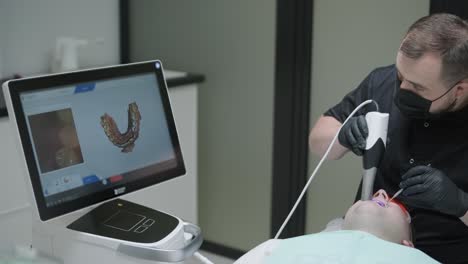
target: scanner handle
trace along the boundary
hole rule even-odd
[[[192,239],[183,248],[177,249],[165,249],[146,247],[141,247],[133,245],[122,243],[118,245],[117,251],[126,255],[138,258],[143,259],[154,261],[165,262],[179,262],[183,261],[194,254],[200,247],[203,241],[203,237],[201,233],[201,229],[197,226],[193,224],[189,223],[183,223],[183,228],[184,232],[193,235]]]
[[[380,163],[383,158],[385,152],[388,128],[389,113],[369,112],[365,116],[369,131],[369,134],[366,140],[366,146],[363,157],[363,173],[361,193],[361,200],[371,200],[372,198],[375,177]]]

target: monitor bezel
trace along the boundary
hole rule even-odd
[[[32,188],[37,210],[42,221],[46,221],[105,201],[184,175],[186,172],[172,110],[166,82],[164,77],[162,63],[158,60],[148,62],[127,64],[51,75],[40,76],[31,78],[12,80],[8,82],[7,87],[15,117],[23,154],[27,167],[28,174]],[[175,158],[178,166],[163,173],[158,173],[124,184],[63,203],[55,206],[47,207],[45,201],[43,194],[39,170],[36,161],[31,140],[29,133],[23,108],[20,98],[21,93],[48,88],[54,88],[64,86],[76,85],[82,83],[96,82],[102,80],[117,78],[141,74],[152,73],[156,75],[165,114],[167,120],[170,137],[174,146]],[[113,190],[120,189],[125,186],[125,192],[121,193]]]

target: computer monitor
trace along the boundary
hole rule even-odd
[[[44,221],[88,206],[186,174],[161,62],[157,61],[145,62],[30,78],[9,81],[3,85],[9,116],[15,122],[24,159],[40,219]]]

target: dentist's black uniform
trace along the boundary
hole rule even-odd
[[[342,123],[359,104],[369,99],[377,100],[381,113],[390,113],[386,150],[375,179],[374,192],[383,189],[392,194],[404,186],[405,190],[399,197],[410,209],[410,213],[412,217],[413,241],[416,247],[442,263],[468,263],[468,226],[459,219],[468,211],[468,107],[456,112],[449,112],[438,116],[414,117],[412,111],[421,106],[427,106],[427,102],[413,94],[401,94],[407,91],[400,90],[395,65],[385,67],[378,68],[371,72],[363,82],[354,90],[345,96],[341,102],[327,111],[323,115],[333,117]],[[340,134],[340,144],[352,148],[344,136]],[[371,103],[368,109],[360,111],[357,115],[373,110]],[[356,118],[356,126],[363,121]],[[360,197],[360,187],[356,197]]]

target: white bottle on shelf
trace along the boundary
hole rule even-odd
[[[56,41],[55,51],[53,53],[51,65],[51,72],[54,73],[70,71],[76,70],[79,68],[78,59],[78,47],[84,46],[88,44],[88,41],[84,39],[80,39],[69,37],[59,37]]]

